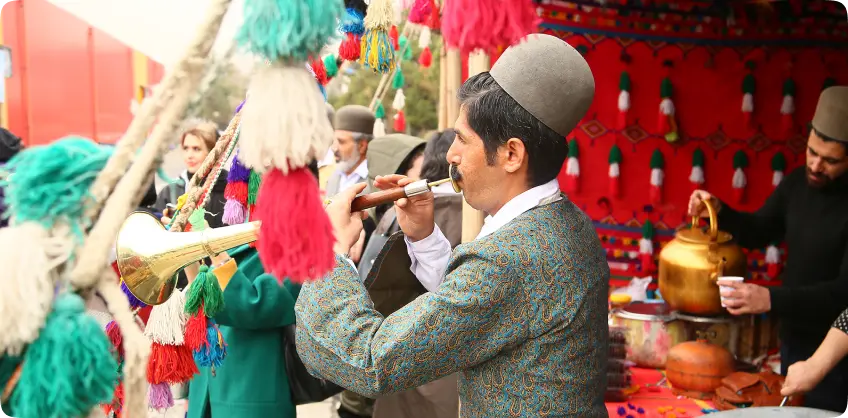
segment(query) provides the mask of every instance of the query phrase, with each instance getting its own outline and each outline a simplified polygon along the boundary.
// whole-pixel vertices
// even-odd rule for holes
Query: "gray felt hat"
[[[848,86],[832,86],[822,91],[820,96],[812,123],[813,128],[821,134],[838,141],[848,142]]]
[[[336,111],[333,125],[335,130],[347,131],[357,133],[373,135],[374,125],[376,119],[374,113],[367,107],[359,105],[348,105],[342,107]]]
[[[593,101],[595,86],[593,75],[589,66],[581,54],[566,42],[554,36],[543,34],[531,34],[520,43],[510,47],[500,56],[489,73],[503,89],[526,110],[551,129],[563,136],[567,136],[585,115]]]

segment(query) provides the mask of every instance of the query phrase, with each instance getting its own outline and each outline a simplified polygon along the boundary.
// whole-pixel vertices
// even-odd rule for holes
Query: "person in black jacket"
[[[0,168],[4,165],[22,149],[22,142],[20,138],[4,128],[0,128]],[[4,212],[6,207],[4,203],[4,192],[1,186],[0,189],[0,215]],[[8,225],[8,220],[0,216],[0,228],[4,227]]]
[[[180,175],[176,183],[170,184],[160,191],[154,207],[158,211],[163,213],[162,224],[170,224],[178,198],[187,192],[189,182],[220,138],[219,134],[213,123],[201,123],[190,128],[182,134],[181,143],[183,158],[186,168]],[[224,226],[222,219],[226,201],[224,194],[227,182],[228,171],[222,170],[211,190],[208,202],[205,206],[207,222],[212,229]]]

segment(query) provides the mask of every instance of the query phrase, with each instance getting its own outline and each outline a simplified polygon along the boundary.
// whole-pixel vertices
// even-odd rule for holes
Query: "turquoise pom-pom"
[[[11,406],[18,418],[74,417],[87,416],[91,409],[99,404],[111,401],[118,377],[118,366],[110,350],[112,345],[97,321],[85,313],[84,301],[77,294],[67,293],[58,297],[40,335],[26,351],[20,378],[11,398]]]
[[[89,139],[70,135],[48,145],[29,148],[19,153],[5,166],[11,175],[0,183],[0,187],[5,187],[6,218],[13,217],[16,223],[31,221],[50,229],[59,222],[67,222],[78,236],[90,225],[83,214],[92,202],[89,190],[97,176],[105,166],[112,153],[112,147],[102,146]]]
[[[305,61],[313,56],[317,56],[325,45],[337,34],[337,24],[344,12],[343,2],[336,0],[245,0],[244,9],[244,22],[237,35],[237,41],[250,51],[272,61],[290,59]]]

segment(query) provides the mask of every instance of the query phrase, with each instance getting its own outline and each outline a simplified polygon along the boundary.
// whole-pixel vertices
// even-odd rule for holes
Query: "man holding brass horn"
[[[298,353],[311,372],[369,397],[406,390],[460,371],[460,397],[463,416],[484,417],[519,416],[608,416],[603,400],[606,383],[608,264],[590,219],[560,192],[556,178],[567,156],[566,137],[586,113],[595,94],[592,72],[580,53],[557,37],[535,34],[506,50],[491,70],[470,78],[460,89],[461,111],[456,123],[457,136],[447,156],[462,177],[459,182],[470,205],[490,215],[478,239],[460,246],[451,254],[450,245],[434,224],[432,192],[397,201],[398,220],[415,260],[412,267],[419,279],[433,273],[440,286],[385,317],[376,311],[360,278],[343,256],[359,236],[362,214],[350,212],[351,201],[366,186],[362,183],[337,195],[327,209],[336,232],[337,266],[328,277],[304,284],[296,304]],[[377,187],[388,188],[409,182],[399,176],[380,177]]]
[[[738,212],[723,204],[705,191],[694,191],[689,202],[689,214],[701,215],[704,200],[710,200],[719,210],[719,224],[734,236],[740,245],[747,248],[762,248],[774,242],[785,241],[788,246],[787,262],[781,286],[768,288],[748,283],[718,282],[734,289],[722,293],[731,314],[737,315],[770,312],[780,321],[781,367],[784,374],[792,363],[809,359],[822,342],[834,321],[848,305],[848,173],[848,87],[838,86],[825,89],[819,99],[808,140],[805,167],[797,169],[786,177],[758,211],[751,213]],[[805,406],[841,412],[845,411],[848,398],[848,361],[841,361],[805,398]]]

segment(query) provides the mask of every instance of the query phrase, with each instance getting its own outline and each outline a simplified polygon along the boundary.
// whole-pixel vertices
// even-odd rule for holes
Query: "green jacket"
[[[246,245],[229,252],[239,267],[224,290],[225,309],[215,317],[227,346],[227,356],[213,377],[209,368],[201,368],[201,373],[190,381],[188,418],[241,418],[296,417],[296,408],[292,403],[285,365],[282,341],[282,327],[295,323],[294,305],[301,287],[286,280],[281,286],[275,277],[265,273],[256,250]]]

